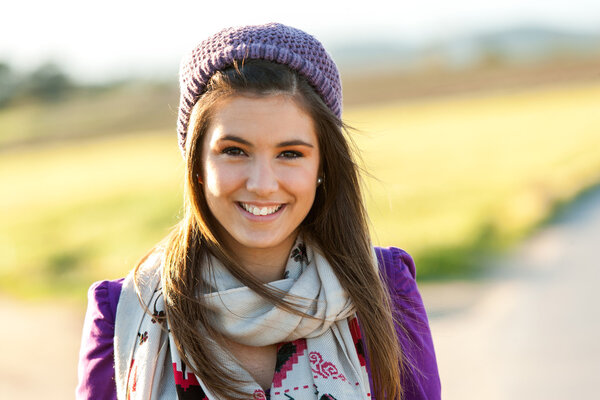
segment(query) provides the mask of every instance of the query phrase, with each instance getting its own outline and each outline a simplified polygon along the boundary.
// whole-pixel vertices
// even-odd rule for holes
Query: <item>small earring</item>
[[[317,181],[317,185],[320,185],[323,181],[324,180],[320,177],[318,177]]]

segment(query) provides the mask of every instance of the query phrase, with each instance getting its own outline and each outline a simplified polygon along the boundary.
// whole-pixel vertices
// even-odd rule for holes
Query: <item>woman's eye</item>
[[[246,154],[241,148],[237,147],[228,147],[222,150],[223,155],[224,154],[232,156],[241,156]]]
[[[294,151],[288,150],[280,153],[279,157],[291,159],[298,158],[303,156],[303,154],[297,151]]]

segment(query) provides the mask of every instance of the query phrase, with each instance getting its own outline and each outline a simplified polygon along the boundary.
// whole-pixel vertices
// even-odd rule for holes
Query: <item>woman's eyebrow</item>
[[[232,135],[226,135],[218,139],[220,141],[232,141],[240,143],[248,146],[252,146],[252,144],[246,140],[238,136]]]
[[[276,146],[278,147],[297,146],[306,146],[311,148],[315,147],[313,145],[307,142],[300,140],[290,140],[288,141],[281,142]]]
[[[294,140],[290,140],[281,142],[276,145],[276,147],[301,146],[304,146],[314,148],[313,144],[304,141],[302,140],[296,139]],[[233,141],[248,146],[252,146],[252,143],[238,136],[234,135],[226,135],[218,139],[220,141]]]

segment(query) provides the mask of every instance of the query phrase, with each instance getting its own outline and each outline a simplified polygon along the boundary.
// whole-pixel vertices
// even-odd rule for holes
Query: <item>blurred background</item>
[[[69,398],[76,384],[76,360],[88,286],[95,280],[120,278],[179,220],[182,201],[183,164],[176,142],[175,128],[178,103],[177,74],[180,56],[208,35],[226,26],[277,21],[303,29],[320,39],[339,65],[343,80],[345,121],[350,125],[365,168],[364,186],[375,245],[402,247],[415,257],[419,284],[430,316],[445,398],[527,398],[556,399],[589,397],[600,370],[600,347],[594,343],[600,331],[600,313],[594,285],[600,282],[594,252],[600,231],[600,111],[600,2],[593,0],[405,2],[374,0],[359,7],[343,2],[304,1],[300,4],[273,1],[213,3],[193,1],[22,1],[4,7],[0,35],[0,314],[3,321],[0,398]]]

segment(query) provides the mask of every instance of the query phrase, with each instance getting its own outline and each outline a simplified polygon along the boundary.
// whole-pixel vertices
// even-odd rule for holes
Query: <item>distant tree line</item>
[[[18,72],[6,62],[0,61],[0,108],[5,107],[15,102],[26,99],[31,100],[33,99],[45,102],[52,102],[57,101],[66,96],[69,91],[73,90],[76,86],[66,73],[56,64],[52,62],[48,62],[39,66],[29,73],[22,73]]]

